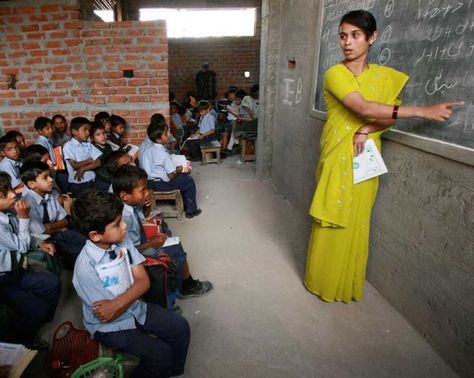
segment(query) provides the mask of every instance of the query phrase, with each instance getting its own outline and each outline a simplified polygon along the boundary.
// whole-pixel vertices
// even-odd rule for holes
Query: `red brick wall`
[[[105,110],[123,116],[130,124],[129,140],[136,144],[143,139],[151,114],[158,112],[168,115],[168,49],[165,25],[161,22],[125,22],[109,23],[80,21],[79,7],[75,1],[70,1],[65,5],[52,4],[48,5],[0,4],[0,112],[0,126],[5,132],[11,129],[17,129],[24,133],[30,142],[37,138],[32,124],[35,118],[42,115],[49,117],[57,113],[65,115],[69,120],[77,115],[91,118],[99,111]],[[123,70],[134,70],[134,78],[123,78]],[[11,75],[16,75],[16,89],[9,88]]]
[[[248,91],[251,86],[259,81],[260,40],[256,37],[227,37],[223,38],[189,39],[169,39],[169,59],[170,91],[174,93],[180,102],[188,90],[196,91],[195,77],[204,62],[209,62],[211,70],[215,71],[217,75],[217,87],[218,97],[221,97],[231,84]],[[250,72],[250,78],[244,78],[244,70]]]
[[[170,91],[174,93],[180,102],[188,90],[196,91],[195,77],[204,62],[209,62],[210,68],[217,73],[217,87],[218,97],[222,97],[229,86],[234,85],[248,92],[251,86],[259,82],[260,46],[261,22],[261,8],[257,6],[256,25],[255,37],[238,37],[169,39],[169,63]],[[244,78],[244,70],[250,72],[250,78]]]

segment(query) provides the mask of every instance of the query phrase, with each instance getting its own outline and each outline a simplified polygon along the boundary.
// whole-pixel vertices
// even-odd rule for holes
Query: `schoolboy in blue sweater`
[[[148,378],[177,376],[183,374],[190,338],[190,329],[186,319],[158,305],[145,303],[139,299],[149,288],[149,278],[142,264],[145,259],[136,249],[126,235],[126,226],[122,219],[123,205],[115,194],[92,191],[87,191],[76,200],[73,207],[73,221],[78,228],[88,239],[76,262],[73,277],[73,284],[83,303],[84,325],[96,340],[114,349],[135,355],[140,358],[140,362],[133,372],[132,377]],[[121,295],[114,295],[107,287],[107,282],[103,282],[96,270],[96,266],[116,259],[122,248],[127,249],[134,282]]]

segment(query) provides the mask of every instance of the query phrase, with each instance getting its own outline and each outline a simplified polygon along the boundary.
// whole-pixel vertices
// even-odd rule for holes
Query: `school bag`
[[[178,280],[176,266],[171,257],[166,253],[160,253],[155,257],[146,257],[145,264],[145,270],[147,271],[150,281],[150,289],[144,294],[143,299],[147,302],[157,304],[164,308],[171,309],[178,294]]]

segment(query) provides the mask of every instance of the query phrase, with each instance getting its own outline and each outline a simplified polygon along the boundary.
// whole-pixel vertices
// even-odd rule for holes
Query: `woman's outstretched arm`
[[[463,105],[465,102],[458,101],[446,102],[437,104],[421,106],[400,106],[394,117],[394,106],[365,100],[359,92],[352,92],[343,98],[343,104],[349,109],[359,115],[368,118],[382,119],[401,118],[421,118],[433,121],[444,121],[450,118],[452,114],[451,107],[456,106]]]

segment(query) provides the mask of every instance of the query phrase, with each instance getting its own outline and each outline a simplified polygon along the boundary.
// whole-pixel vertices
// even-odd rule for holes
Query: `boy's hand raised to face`
[[[162,247],[165,242],[167,238],[167,235],[162,233],[159,233],[151,239],[149,241],[151,247],[158,248]]]
[[[29,218],[30,206],[23,200],[20,200],[16,201],[14,208],[17,214],[18,218],[24,219],[28,219]]]

